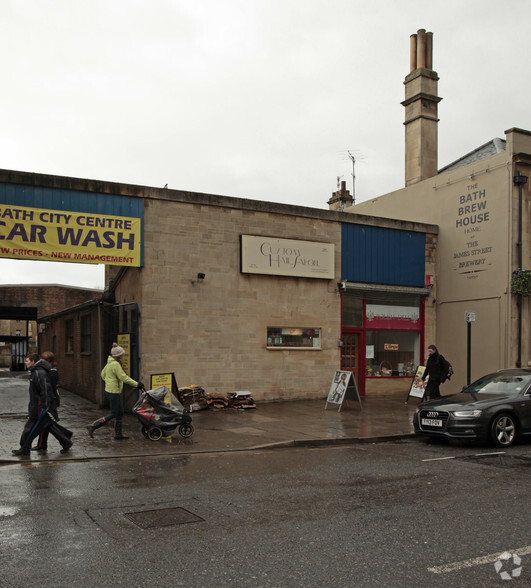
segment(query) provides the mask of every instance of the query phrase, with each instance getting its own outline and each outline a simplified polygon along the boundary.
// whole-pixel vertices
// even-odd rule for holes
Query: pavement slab
[[[50,435],[48,452],[31,451],[28,457],[12,456],[11,450],[17,448],[27,413],[29,379],[27,373],[0,371],[0,463],[9,463],[75,460],[95,460],[141,456],[249,450],[304,445],[312,446],[333,443],[369,442],[414,435],[412,419],[419,400],[415,398],[406,399],[396,396],[383,396],[363,398],[361,404],[355,403],[339,411],[335,405],[326,405],[326,396],[317,400],[296,400],[258,403],[255,409],[208,409],[191,413],[194,434],[188,439],[181,438],[177,429],[171,438],[152,441],[143,436],[140,423],[134,414],[124,414],[123,429],[129,440],[114,441],[114,428],[110,425],[98,429],[91,440],[85,427],[105,414],[106,410],[68,390],[60,389],[61,399],[59,414],[62,424],[73,431],[73,448],[66,454],[60,454],[60,444]]]

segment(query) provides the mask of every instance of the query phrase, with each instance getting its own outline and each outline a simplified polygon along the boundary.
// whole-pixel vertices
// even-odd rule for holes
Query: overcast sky
[[[439,75],[439,168],[515,126],[531,130],[531,78],[529,74],[531,1],[521,0],[255,0],[0,0],[0,51],[2,62],[0,168],[177,189],[328,209],[327,203],[341,177],[352,192],[352,165],[348,152],[355,156],[355,195],[358,202],[404,187],[404,78],[409,72],[409,36],[421,28],[434,33],[433,68]],[[104,287],[102,266],[0,260],[0,283],[62,283],[88,287]]]

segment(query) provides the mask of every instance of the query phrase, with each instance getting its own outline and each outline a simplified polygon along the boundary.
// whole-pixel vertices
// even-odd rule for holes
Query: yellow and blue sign
[[[141,265],[142,234],[141,219],[133,217],[55,210],[0,204],[0,257],[21,259],[129,266],[137,267]]]

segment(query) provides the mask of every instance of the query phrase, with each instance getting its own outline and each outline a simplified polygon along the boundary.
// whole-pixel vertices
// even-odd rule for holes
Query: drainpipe
[[[527,184],[528,177],[521,174],[521,171],[513,177],[514,184],[518,186],[519,193],[518,228],[518,241],[517,245],[518,249],[518,269],[522,270],[523,258],[523,194],[522,196],[523,185]],[[521,359],[522,349],[522,294],[517,294],[518,333],[517,348],[517,356],[516,367],[520,368],[522,365]]]
[[[102,344],[102,321],[101,312],[102,304],[101,299],[98,305],[98,346],[99,366],[99,370],[98,375],[100,374],[103,368],[103,361],[104,363]],[[98,406],[103,408],[104,394],[104,383],[102,379],[98,377],[100,383],[99,398]]]

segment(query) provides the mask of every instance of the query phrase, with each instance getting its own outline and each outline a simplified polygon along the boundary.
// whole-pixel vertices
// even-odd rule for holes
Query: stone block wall
[[[341,224],[316,218],[307,218],[258,210],[146,199],[144,243],[145,268],[128,270],[116,289],[116,303],[136,301],[140,304],[141,378],[147,383],[151,373],[174,372],[179,386],[200,385],[208,392],[224,394],[239,390],[249,390],[256,400],[267,400],[326,397],[334,371],[339,367],[340,301],[335,280],[314,279],[247,274],[240,273],[240,234],[335,243],[335,275],[340,278]],[[268,327],[317,327],[323,329],[321,350],[266,350],[266,336]],[[204,280],[197,280],[197,273],[205,273]]]

